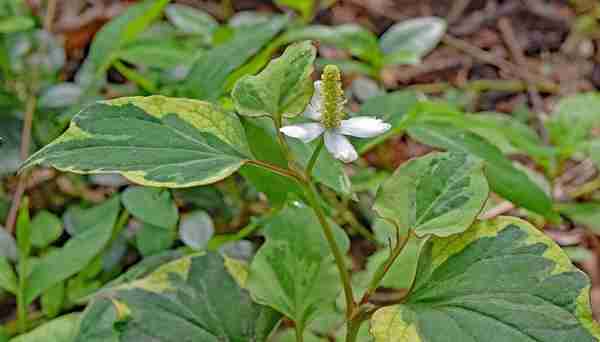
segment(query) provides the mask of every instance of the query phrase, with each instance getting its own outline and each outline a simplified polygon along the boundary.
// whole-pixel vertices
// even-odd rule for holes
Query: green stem
[[[285,177],[293,179],[301,183],[304,181],[301,176],[297,173],[291,170],[280,167],[276,165],[258,160],[249,160],[248,163],[254,165],[258,166]]]
[[[304,330],[303,326],[299,324],[296,324],[295,328],[295,332],[296,342],[304,342],[303,334],[303,330]]]
[[[309,204],[314,211],[322,227],[325,236],[334,257],[343,285],[346,304],[347,317],[351,317],[354,312],[356,305],[351,284],[350,275],[346,267],[343,254],[335,239],[332,227],[327,219],[324,211],[317,198],[318,194],[314,184],[309,181],[304,184]]]
[[[321,137],[318,145],[313,152],[313,153],[308,163],[305,171],[306,175],[310,178],[312,174],[312,172],[315,166],[321,151],[324,145],[324,139],[322,138]]]
[[[569,193],[569,197],[573,198],[574,199],[590,193],[600,189],[600,177],[598,177],[591,181],[583,184],[575,189]]]
[[[283,124],[282,120],[282,115],[277,115],[279,116],[274,116],[273,119],[275,126],[279,143],[283,150],[284,155],[286,159],[288,161],[288,165],[291,169],[294,164],[294,159],[289,146],[285,137],[281,130]]]
[[[126,66],[120,61],[116,61],[112,64],[117,70],[120,73],[124,76],[129,80],[132,81],[138,85],[144,90],[150,93],[156,93],[158,90],[154,82],[148,79],[141,74],[134,70]]]
[[[364,294],[360,302],[360,305],[366,304],[371,296],[376,290],[379,286],[379,285],[397,258],[401,253],[406,245],[410,237],[411,232],[405,237],[401,243],[399,240],[399,232],[397,235],[396,241],[396,245],[390,254],[390,257],[378,268],[370,282],[368,288]]]

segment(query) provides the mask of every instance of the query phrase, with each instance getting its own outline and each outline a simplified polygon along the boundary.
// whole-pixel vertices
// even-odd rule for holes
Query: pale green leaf
[[[49,289],[56,284],[70,277],[83,269],[102,251],[109,241],[112,235],[113,227],[116,221],[120,206],[118,197],[114,197],[104,203],[100,206],[104,212],[104,219],[96,223],[96,224],[70,240],[61,248],[51,252],[44,256],[33,267],[30,274],[27,279],[25,291],[25,302],[30,303],[45,291]]]
[[[427,235],[447,236],[463,232],[472,224],[483,207],[488,196],[488,185],[483,170],[483,163],[478,159],[463,153],[433,153],[426,156],[409,161],[396,170],[390,178],[381,184],[373,208],[381,217],[394,223],[397,227],[413,229],[417,235],[421,237]]]
[[[167,17],[177,28],[183,32],[200,36],[206,43],[210,43],[212,39],[212,35],[219,26],[217,21],[207,13],[201,10],[188,6],[180,4],[171,4],[164,10]]]
[[[170,191],[158,188],[140,187],[129,187],[122,193],[121,200],[124,206],[132,215],[140,220],[158,227],[169,228],[173,228],[177,223],[179,216],[178,210],[172,198]]]
[[[18,287],[17,282],[17,277],[14,270],[12,266],[8,261],[6,257],[0,255],[0,289],[7,291],[15,295],[17,294]]]
[[[180,223],[179,232],[180,239],[189,247],[197,251],[205,250],[209,241],[214,236],[214,224],[210,216],[204,211],[195,211],[183,217]]]
[[[152,255],[154,255],[169,249],[175,241],[176,235],[176,231],[174,226],[168,227],[168,228],[157,226],[144,222],[136,235],[136,245],[141,254],[145,257]]]
[[[435,17],[424,17],[403,21],[392,26],[381,36],[379,44],[385,56],[384,61],[385,64],[416,64],[420,62],[423,57],[436,47],[446,30],[446,23],[443,19]]]
[[[464,233],[448,238],[432,238],[425,248],[421,258],[415,287],[403,304],[381,308],[372,316],[371,331],[377,342],[445,342],[450,341],[473,342],[596,342],[600,337],[600,327],[592,318],[589,296],[589,282],[585,274],[573,266],[568,257],[554,242],[533,226],[516,218],[502,217],[491,221],[480,222]]]
[[[558,203],[556,206],[556,210],[578,224],[582,225],[596,233],[600,233],[600,202],[594,201],[575,203]]]
[[[31,242],[34,247],[39,248],[45,248],[57,240],[62,235],[63,231],[62,221],[55,215],[44,209],[36,214],[31,222]]]
[[[245,76],[237,82],[233,90],[232,95],[237,110],[241,115],[252,116],[269,116],[276,117],[285,116],[292,117],[302,113],[310,100],[313,90],[311,75],[316,54],[316,49],[309,40],[289,46],[285,51],[282,56],[271,61],[261,73],[255,76]]]
[[[36,328],[30,332],[11,339],[10,342],[72,342],[77,332],[79,322],[80,314],[74,313],[57,318]]]
[[[333,303],[341,289],[339,274],[335,266],[333,257],[316,216],[311,209],[300,203],[294,202],[270,219],[263,228],[266,239],[265,243],[259,250],[252,261],[247,285],[252,297],[259,303],[270,306],[282,313],[303,327],[313,319],[329,304]],[[342,251],[348,251],[349,241],[343,230],[332,223],[336,240]]]
[[[73,120],[70,127],[62,136],[35,154],[23,165],[24,169],[42,162],[62,170],[80,173],[119,173],[134,182],[144,185],[177,188],[213,183],[227,177],[239,169],[248,159],[249,154],[243,129],[236,116],[208,103],[194,100],[169,98],[160,96],[122,98],[94,104],[81,111]]]

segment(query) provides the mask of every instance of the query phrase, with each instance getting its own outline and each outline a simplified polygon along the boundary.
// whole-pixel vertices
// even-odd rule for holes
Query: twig
[[[479,60],[493,65],[511,74],[516,77],[521,78],[529,82],[534,82],[542,86],[550,88],[558,88],[559,86],[551,81],[539,75],[533,73],[501,58],[500,58],[465,41],[451,36],[447,34],[443,38],[444,43],[468,54]]]
[[[408,87],[407,88],[426,93],[440,93],[452,88],[457,88],[479,92],[486,91],[520,92],[528,90],[526,82],[519,80],[511,80],[481,79],[479,80],[474,80],[468,81],[462,84],[454,85],[447,82],[439,82],[424,84],[415,84]],[[545,93],[555,94],[559,92],[559,89],[554,87],[545,87],[548,85],[543,85],[537,84],[539,90]]]
[[[456,0],[452,6],[447,17],[447,20],[449,24],[451,24],[457,21],[462,15],[466,9],[470,4],[472,0]]]
[[[527,61],[513,29],[510,19],[503,17],[498,21],[498,26],[505,42],[511,53],[513,59],[516,64],[522,68],[527,69]],[[532,104],[538,120],[538,130],[544,141],[548,143],[548,135],[543,124],[546,118],[546,115],[543,101],[538,91],[536,84],[530,80],[527,80],[527,90]]]
[[[45,31],[50,32],[52,32],[54,20],[55,18],[57,6],[57,0],[47,0],[47,7],[46,14],[44,20],[44,27]]]
[[[25,161],[29,155],[33,118],[37,105],[37,98],[34,94],[30,95],[26,105],[26,109],[21,137],[20,156],[21,160]],[[19,178],[17,187],[13,196],[11,208],[10,209],[5,224],[7,231],[12,234],[14,231],[16,219],[21,200],[25,190],[29,173],[25,172],[18,176]]]
[[[506,213],[507,212],[515,208],[514,204],[506,201],[492,208],[484,213],[482,213],[479,217],[480,220],[486,220],[491,219]]]
[[[465,19],[461,20],[461,24],[451,29],[452,33],[459,36],[463,36],[471,34],[475,32],[488,23],[502,16],[506,16],[511,15],[523,8],[519,0],[507,2],[501,5],[496,5],[495,2],[488,2],[488,6],[484,9],[479,11],[473,12],[470,16]]]

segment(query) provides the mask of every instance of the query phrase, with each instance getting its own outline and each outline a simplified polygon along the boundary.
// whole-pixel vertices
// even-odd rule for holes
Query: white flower
[[[322,81],[316,81],[314,84],[315,89],[314,94],[309,104],[302,115],[316,122],[284,126],[279,130],[287,136],[299,139],[307,143],[317,138],[324,133],[324,140],[326,148],[335,158],[347,163],[351,162],[357,159],[358,155],[355,149],[350,142],[344,135],[362,138],[369,138],[377,136],[389,130],[392,126],[377,118],[365,116],[355,117],[344,120],[339,120],[338,127],[325,127],[323,117],[324,101],[322,91]],[[340,101],[338,105],[343,106],[344,101]]]

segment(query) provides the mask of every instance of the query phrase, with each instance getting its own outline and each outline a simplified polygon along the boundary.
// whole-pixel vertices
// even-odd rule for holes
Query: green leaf
[[[579,145],[587,139],[592,129],[600,126],[600,94],[596,92],[591,92],[563,98],[557,104],[552,114],[546,124],[552,143],[562,149],[563,156],[567,158],[579,148]]]
[[[129,97],[97,103],[78,113],[65,133],[52,143],[36,153],[25,162],[24,169],[43,162],[61,170],[82,173],[111,173],[118,172],[133,182],[144,185],[176,188],[202,185],[215,182],[227,177],[239,169],[248,159],[248,151],[242,126],[236,116],[208,103],[194,100],[169,98],[161,96]]]
[[[20,157],[20,144],[22,127],[22,123],[20,120],[10,117],[0,117],[0,135],[1,139],[0,144],[0,177],[15,172],[22,161]]]
[[[359,111],[360,116],[375,116],[392,125],[392,129],[385,133],[377,137],[369,139],[352,139],[361,154],[366,152],[389,138],[402,132],[406,127],[406,119],[407,115],[419,102],[419,94],[413,91],[397,91],[390,93],[372,97],[363,103]]]
[[[20,263],[26,264],[26,260],[27,260],[31,253],[31,227],[29,205],[29,199],[26,197],[21,201],[16,223],[16,236],[18,255],[18,259]]]
[[[34,247],[42,249],[47,247],[58,239],[62,235],[63,231],[62,221],[57,216],[46,210],[43,210],[36,214],[31,222],[31,242]]]
[[[65,282],[59,282],[50,288],[41,295],[40,302],[42,307],[42,311],[46,317],[53,318],[59,315],[63,306],[65,298]]]
[[[477,158],[461,153],[432,153],[427,156],[411,160],[399,167],[389,179],[382,183],[378,191],[373,208],[382,218],[394,223],[397,227],[413,229],[418,237],[422,237],[426,235],[447,236],[463,232],[472,224],[483,207],[487,199],[489,190],[483,170],[483,163]]]
[[[168,4],[170,0],[146,0],[146,1],[136,5],[131,6],[123,13],[103,27],[96,35],[90,49],[88,56],[76,76],[77,82],[85,87],[90,86],[99,81],[118,56],[119,50],[124,46],[133,41],[156,19],[161,15],[164,7]]]
[[[276,16],[267,22],[246,27],[242,30],[236,31],[232,39],[218,46],[204,54],[193,66],[185,82],[186,92],[190,97],[210,101],[215,101],[223,94],[226,82],[229,75],[256,54],[284,28],[288,21],[287,17],[281,16]]]
[[[14,295],[17,295],[18,285],[17,278],[14,270],[12,266],[4,256],[0,255],[0,289],[6,290]]]
[[[181,39],[175,39],[154,38],[150,39],[137,40],[123,47],[119,53],[119,58],[129,63],[139,66],[153,67],[163,69],[173,69],[179,66],[188,66],[192,64],[198,53],[202,53],[201,49],[196,47],[192,48],[182,44]]]
[[[208,254],[201,256],[185,257],[163,266],[145,278],[105,291],[87,308],[81,321],[79,334],[73,342],[95,342],[116,341],[125,342],[154,341],[158,342],[179,341],[204,341],[208,342],[229,341],[265,341],[280,317],[273,310],[253,303],[246,291],[239,286],[235,279],[228,271],[227,263],[218,254]]]
[[[136,235],[136,240],[137,246],[143,256],[150,256],[164,251],[170,248],[174,243],[176,236],[176,231],[174,226],[168,228],[157,226],[147,223],[143,223],[142,226]]]
[[[409,239],[403,249],[382,280],[380,286],[388,288],[401,289],[407,290],[411,287],[417,271],[417,266],[419,257],[428,237],[423,238],[419,238],[412,234],[407,237],[408,229],[401,229],[400,233],[400,237]],[[396,236],[396,227],[382,219],[375,220],[373,229],[379,242],[384,246],[389,247],[389,243],[395,244]],[[389,257],[389,250],[384,248],[367,258],[367,272],[371,278],[379,268]]]
[[[168,228],[174,227],[177,223],[179,216],[178,210],[172,198],[170,191],[158,188],[140,187],[128,187],[121,196],[121,200],[125,208],[135,217],[145,222],[159,227]]]
[[[252,262],[248,279],[248,288],[254,299],[259,303],[270,306],[287,316],[303,328],[327,305],[333,303],[341,289],[341,284],[334,260],[317,218],[311,209],[295,201],[275,215],[265,225],[263,229],[266,241],[256,254]],[[343,230],[332,223],[336,240],[342,251],[346,252],[349,247],[349,241]]]
[[[85,268],[104,248],[110,240],[120,207],[118,197],[115,197],[103,203],[100,207],[104,212],[105,219],[97,222],[97,224],[71,239],[61,248],[51,252],[42,258],[39,262],[35,264],[27,280],[27,286],[25,290],[25,302],[30,303],[45,291],[49,289],[56,284],[70,277]]]
[[[559,203],[555,206],[557,211],[564,215],[576,223],[584,226],[596,233],[600,233],[600,202],[594,201],[581,203]]]
[[[17,259],[18,251],[17,244],[13,236],[2,226],[0,226],[0,257],[4,257],[12,261],[16,261]]]
[[[11,339],[10,342],[71,342],[76,335],[77,332],[80,314],[76,313],[74,314],[69,314],[53,320],[35,329],[30,332]]]
[[[190,34],[201,36],[205,43],[210,43],[212,40],[212,35],[219,26],[217,21],[207,13],[196,8],[180,4],[172,4],[166,7],[165,13],[170,22],[181,31]]]
[[[316,49],[309,40],[289,46],[285,51],[282,56],[271,61],[261,73],[255,76],[245,76],[237,82],[232,92],[232,96],[237,110],[241,115],[251,116],[292,117],[302,113],[310,100],[313,93],[313,86],[311,76],[316,55]]]
[[[282,37],[283,42],[291,42],[305,40],[314,40],[340,48],[347,50],[353,55],[375,66],[381,65],[383,55],[377,43],[377,37],[371,32],[360,25],[350,24],[343,25],[334,27],[319,25],[315,25],[292,29],[286,32]]]
[[[414,139],[431,146],[457,152],[469,153],[482,159],[486,162],[485,167],[486,176],[492,190],[503,197],[517,205],[542,215],[551,220],[559,220],[558,214],[553,211],[551,198],[523,172],[514,167],[511,161],[505,157],[499,149],[478,135],[460,128],[448,123],[443,124],[442,123],[420,123],[408,128],[408,132]]]
[[[277,139],[272,121],[265,118],[255,118],[251,120],[244,119],[244,125],[253,154],[258,160],[266,161],[281,167],[287,167],[287,163]],[[280,176],[252,165],[248,165],[242,169],[242,175],[247,178],[260,192],[264,192],[272,203],[276,205],[284,203],[290,193],[302,194],[302,190],[295,181]],[[350,196],[352,193],[350,181],[344,171],[342,163],[327,153],[321,153],[316,163],[313,172],[316,181],[331,188],[340,194]],[[306,144],[294,139],[288,139],[288,143],[291,149],[298,158],[298,162],[305,168],[317,143]]]
[[[404,21],[396,24],[389,28],[381,37],[379,43],[380,47],[384,54],[384,64],[388,65],[395,64],[418,64],[424,56],[434,49],[442,38],[446,30],[446,23],[443,19],[435,17],[423,17]]]
[[[26,16],[10,16],[12,17],[0,18],[0,34],[7,34],[16,32],[29,30],[35,26],[35,22],[32,17]]]
[[[310,19],[315,8],[315,0],[275,0],[275,4],[286,6],[290,8],[298,11],[306,21],[310,20]]]
[[[415,287],[404,303],[379,309],[372,317],[371,330],[377,342],[397,342],[420,341],[436,342],[457,341],[482,342],[520,342],[597,341],[600,336],[600,327],[592,318],[589,296],[589,282],[585,274],[573,266],[568,258],[554,242],[533,226],[519,219],[504,217],[490,221],[480,222],[464,233],[448,238],[431,238],[421,258]]]

